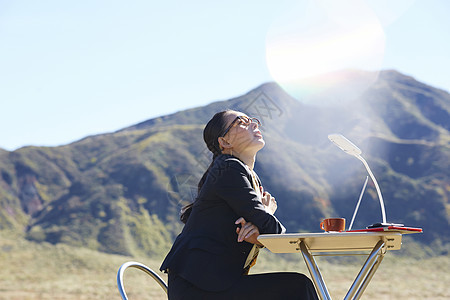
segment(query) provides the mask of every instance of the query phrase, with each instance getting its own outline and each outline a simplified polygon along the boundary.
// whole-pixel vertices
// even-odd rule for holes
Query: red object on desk
[[[379,227],[373,228],[361,229],[346,231],[347,232],[373,232],[392,231],[399,232],[403,234],[417,233],[421,233],[423,232],[422,228],[407,227],[399,226],[390,226],[386,227]]]

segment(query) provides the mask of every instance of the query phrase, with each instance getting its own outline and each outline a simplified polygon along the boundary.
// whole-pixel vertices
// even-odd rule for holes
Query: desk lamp
[[[397,226],[403,226],[403,224],[399,224],[389,223],[386,222],[386,216],[384,203],[380,188],[375,177],[365,159],[361,156],[362,152],[359,148],[341,134],[331,134],[327,136],[333,143],[346,153],[359,159],[364,165],[371,179],[375,186],[378,196],[381,208],[382,216],[382,222],[373,224],[367,227],[370,228],[380,227]],[[359,205],[359,200],[356,208],[357,210]],[[363,190],[364,192],[365,184]],[[356,214],[356,209],[354,214]]]

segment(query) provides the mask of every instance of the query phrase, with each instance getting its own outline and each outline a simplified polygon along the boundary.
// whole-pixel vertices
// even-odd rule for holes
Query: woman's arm
[[[237,215],[243,217],[244,219],[257,227],[260,233],[281,233],[285,232],[285,228],[278,220],[275,216],[266,211],[265,207],[253,187],[249,179],[250,175],[243,164],[235,159],[228,159],[220,166],[215,171],[215,179],[214,184],[215,192],[220,198],[224,199]]]

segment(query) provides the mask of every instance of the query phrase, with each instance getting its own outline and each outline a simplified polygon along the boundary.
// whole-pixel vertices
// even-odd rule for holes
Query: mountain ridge
[[[316,107],[299,102],[274,83],[263,84],[241,96],[155,118],[109,133],[90,136],[66,145],[55,147],[25,147],[12,151],[0,151],[0,230],[12,230],[23,233],[28,239],[39,242],[66,243],[112,253],[129,254],[165,252],[183,225],[177,220],[181,206],[194,200],[198,180],[210,162],[211,157],[202,140],[203,126],[215,112],[229,108],[239,110],[260,118],[263,122],[262,129],[267,146],[259,153],[256,168],[266,189],[276,196],[280,205],[277,214],[290,231],[317,231],[320,219],[327,216],[344,216],[349,220],[366,173],[360,162],[344,154],[327,140],[327,134],[334,132],[342,133],[360,147],[379,181],[385,199],[388,221],[423,227],[425,234],[414,239],[440,245],[438,249],[446,249],[449,239],[445,233],[448,228],[450,188],[449,160],[450,156],[450,95],[395,71],[381,71],[376,83],[350,106]],[[380,221],[379,205],[374,187],[370,182],[354,225],[361,227]]]

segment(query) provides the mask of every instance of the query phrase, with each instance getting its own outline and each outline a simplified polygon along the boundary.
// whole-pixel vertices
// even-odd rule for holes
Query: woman
[[[268,192],[264,192],[259,179],[253,169],[257,152],[264,147],[265,143],[259,128],[260,124],[257,119],[251,118],[240,112],[228,110],[215,114],[204,129],[204,139],[208,148],[213,154],[213,161],[198,184],[199,194],[194,203],[187,206],[182,210],[181,220],[185,223],[183,230],[176,240],[160,269],[168,273],[168,295],[170,300],[189,299],[318,299],[312,283],[304,274],[286,272],[248,275],[249,269],[255,262],[261,244],[257,240],[258,234],[277,233],[284,233],[285,229],[273,214],[277,207],[275,199]]]

